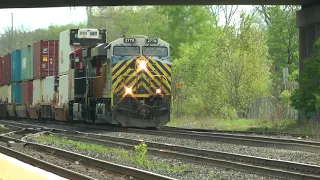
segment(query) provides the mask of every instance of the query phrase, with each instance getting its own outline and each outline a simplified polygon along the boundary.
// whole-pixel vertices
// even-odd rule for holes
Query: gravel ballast
[[[201,164],[184,160],[179,160],[162,156],[148,155],[150,162],[157,162],[169,164],[172,168],[175,165],[187,165],[186,169],[182,172],[174,172],[161,168],[157,169],[145,167],[137,167],[135,163],[126,160],[117,155],[113,154],[104,153],[100,153],[96,151],[87,151],[73,147],[73,146],[68,144],[50,143],[46,143],[42,141],[41,143],[59,148],[88,156],[107,161],[127,166],[138,168],[157,173],[167,176],[179,179],[190,179],[195,180],[199,179],[203,180],[208,179],[235,179],[239,180],[256,179],[280,179],[257,174],[235,170],[228,168],[215,167],[211,165]],[[133,151],[129,152],[130,156],[134,156]],[[39,143],[40,143],[38,140],[34,140]],[[119,149],[120,152],[123,149]]]
[[[60,156],[55,156],[46,152],[40,151],[35,150],[27,147],[25,148],[21,146],[14,146],[10,148],[17,151],[18,151],[31,156],[34,158],[42,160],[55,165],[58,166],[65,168],[69,170],[83,174],[96,179],[108,179],[121,180],[125,180],[130,179],[130,177],[124,178],[126,177],[120,177],[122,176],[114,174],[111,172],[103,171],[86,166],[76,161],[75,162],[62,158],[58,157]]]
[[[255,147],[243,145],[230,144],[211,141],[212,142],[204,141],[199,141],[190,139],[176,138],[161,136],[131,133],[121,132],[106,132],[102,134],[114,137],[121,137],[131,139],[141,140],[160,143],[177,145],[189,147],[209,150],[226,152],[240,154],[248,155],[267,158],[273,159],[290,161],[303,163],[316,165],[320,165],[320,153],[315,153],[299,151],[281,149],[261,147]]]

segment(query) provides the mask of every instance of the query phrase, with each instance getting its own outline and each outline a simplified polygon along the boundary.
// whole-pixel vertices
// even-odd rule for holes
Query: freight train
[[[171,101],[171,79],[170,44],[158,38],[150,38],[141,35],[130,37],[122,37],[111,42],[107,42],[107,31],[103,29],[70,29],[60,33],[60,40],[42,40],[20,50],[16,50],[0,58],[0,118],[26,118],[32,120],[49,120],[80,122],[103,123],[125,127],[154,128],[162,127],[170,121]]]

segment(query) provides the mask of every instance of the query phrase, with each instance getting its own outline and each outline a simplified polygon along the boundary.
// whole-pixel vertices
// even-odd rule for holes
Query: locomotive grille
[[[171,65],[164,62],[161,62],[151,58],[142,56],[138,58],[134,58],[127,61],[123,61],[118,63],[113,66],[112,71],[112,87],[114,94],[122,94],[126,86],[132,88],[133,94],[155,94],[156,88],[161,88],[164,94],[171,94]],[[147,65],[145,70],[140,70],[137,66],[142,59],[147,61]]]

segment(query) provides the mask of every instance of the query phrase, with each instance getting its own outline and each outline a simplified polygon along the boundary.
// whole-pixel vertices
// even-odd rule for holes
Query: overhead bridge
[[[20,8],[43,7],[51,7],[74,6],[117,6],[138,5],[298,5],[311,6],[320,1],[318,0],[9,0],[0,0],[0,8]]]

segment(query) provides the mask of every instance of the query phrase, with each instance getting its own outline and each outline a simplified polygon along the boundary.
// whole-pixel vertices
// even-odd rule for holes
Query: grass
[[[320,123],[311,123],[301,126],[297,125],[296,121],[292,120],[288,120],[270,121],[254,119],[244,119],[228,120],[224,120],[209,118],[182,117],[180,118],[174,118],[166,125],[174,127],[188,127],[208,129],[224,130],[245,131],[269,132],[273,132],[284,133],[284,132],[291,133],[295,133],[303,135],[319,135],[320,129]]]
[[[60,138],[56,136],[52,135],[39,136],[37,140],[41,142],[49,143],[53,143],[57,145],[67,145],[72,147],[78,150],[83,150],[89,152],[94,152],[100,154],[110,154],[118,156],[122,160],[130,163],[134,163],[137,167],[170,172],[175,173],[180,173],[185,172],[187,165],[179,165],[169,164],[161,162],[150,161],[148,157],[147,146],[145,143],[141,143],[140,145],[136,146],[134,152],[121,149],[117,148],[111,148],[95,144],[91,144],[74,141],[70,140],[66,138]]]
[[[5,125],[0,124],[0,134],[10,132],[10,130],[4,126]]]

